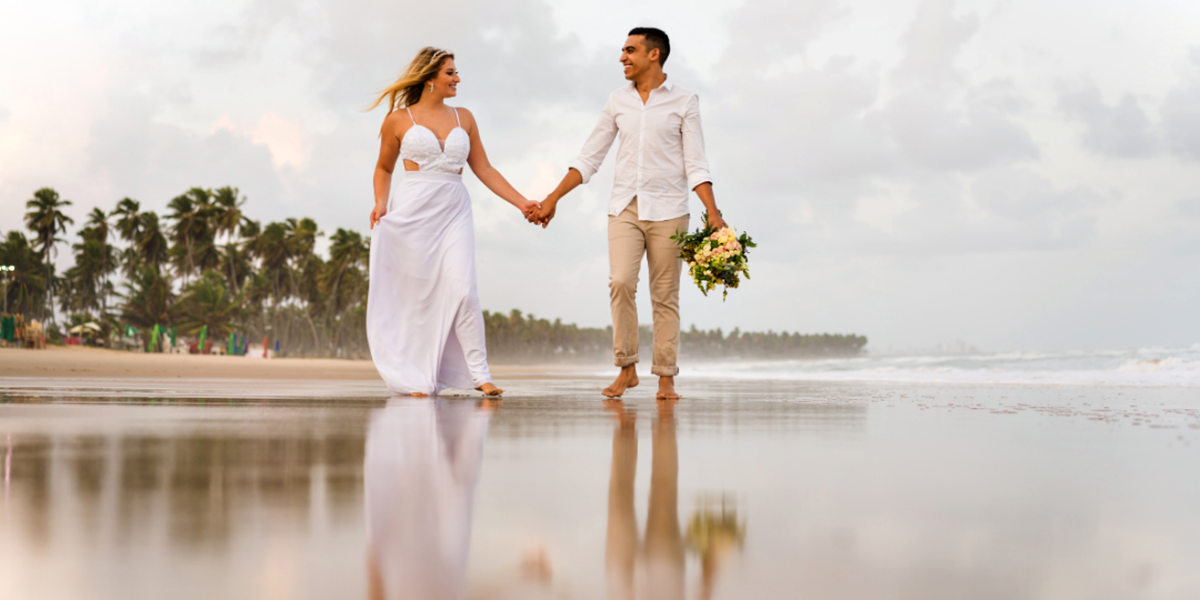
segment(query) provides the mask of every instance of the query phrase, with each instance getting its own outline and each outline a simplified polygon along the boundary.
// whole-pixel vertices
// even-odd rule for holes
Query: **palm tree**
[[[167,205],[173,212],[167,216],[175,222],[171,230],[175,246],[169,251],[173,256],[177,273],[182,275],[185,282],[197,270],[196,259],[196,247],[211,241],[211,231],[209,223],[212,214],[211,191],[195,186],[183,194],[174,198]],[[209,254],[207,247],[205,257]]]
[[[64,280],[66,285],[60,300],[62,310],[66,312],[78,311],[89,313],[96,311],[102,319],[107,307],[104,295],[108,292],[105,274],[116,267],[116,260],[109,248],[100,238],[98,232],[91,228],[84,228],[82,242],[73,245],[75,264],[65,272]]]
[[[153,325],[170,325],[177,317],[178,309],[171,283],[158,268],[146,264],[138,269],[133,278],[126,283],[127,293],[123,295],[125,301],[122,306],[122,318],[127,322],[141,329],[143,333],[144,342],[148,345]]]
[[[303,313],[310,327],[315,349],[320,347],[319,335],[311,314],[313,307],[319,305],[320,301],[319,287],[317,283],[317,277],[321,270],[321,260],[314,255],[316,238],[323,235],[312,218],[287,218],[287,234],[286,241],[291,257],[291,268],[287,269],[293,292],[302,305]],[[297,274],[301,275],[300,281],[295,280]]]
[[[112,290],[109,278],[111,273],[117,270],[119,264],[113,247],[108,240],[111,232],[107,214],[99,208],[95,208],[88,214],[87,227],[90,234],[80,233],[85,240],[90,237],[98,241],[100,248],[100,261],[95,267],[99,268],[100,310],[102,315],[107,315],[108,298]]]
[[[165,235],[161,230],[159,216],[151,210],[141,214],[142,223],[141,228],[130,249],[133,251],[132,260],[126,263],[134,265],[130,272],[136,272],[138,265],[148,265],[160,270],[167,263],[169,256],[169,244]]]
[[[247,252],[242,244],[232,242],[224,245],[221,249],[221,269],[232,293],[236,294],[253,271],[253,266]]]
[[[343,328],[336,322],[347,308],[355,304],[356,300],[364,296],[366,278],[364,274],[369,260],[369,238],[365,239],[359,232],[339,228],[331,237],[330,258],[320,276],[318,282],[326,304],[325,326],[334,333],[328,339],[330,354],[340,345]]]
[[[284,280],[291,255],[291,250],[287,242],[288,238],[288,229],[285,223],[274,222],[267,225],[259,235],[255,236],[253,247],[255,255],[259,258],[261,267],[271,284],[274,304],[280,302],[285,296]]]
[[[118,202],[117,207],[110,215],[114,217],[119,217],[115,224],[119,237],[127,242],[132,243],[138,238],[143,226],[143,213],[139,213],[141,203],[130,198],[124,198]]]
[[[212,192],[213,224],[216,235],[227,234],[227,242],[231,242],[234,234],[243,223],[247,220],[243,213],[242,208],[247,201],[244,196],[239,199],[239,189],[228,186],[216,189]]]
[[[340,228],[331,236],[330,257],[327,268],[322,274],[320,282],[323,293],[328,297],[327,318],[336,312],[340,312],[351,299],[339,295],[341,284],[349,270],[367,266],[369,255],[369,240],[365,240],[361,234],[355,231]]]
[[[5,240],[0,243],[0,264],[12,266],[16,269],[7,273],[7,307],[11,312],[31,314],[35,306],[44,306],[45,282],[41,261],[37,251],[21,231],[9,231]]]
[[[62,208],[72,205],[71,201],[62,199],[54,189],[47,187],[34,191],[34,197],[26,202],[26,208],[31,210],[25,214],[25,221],[28,228],[35,233],[41,247],[40,257],[45,267],[49,318],[52,322],[54,318],[53,301],[54,279],[53,258],[57,254],[56,243],[63,240],[57,237],[58,233],[65,233],[69,224],[73,224],[74,220],[62,213]]]
[[[197,334],[206,326],[212,339],[219,339],[227,336],[234,331],[234,324],[245,316],[247,311],[243,306],[241,297],[230,294],[226,287],[223,275],[216,271],[211,270],[206,272],[189,286],[177,304],[181,320],[180,331],[189,334]]]
[[[234,293],[238,293],[248,277],[254,274],[254,262],[256,258],[257,237],[262,233],[260,223],[243,217],[237,230],[242,240],[236,242],[232,241],[225,245],[222,257],[226,277]]]

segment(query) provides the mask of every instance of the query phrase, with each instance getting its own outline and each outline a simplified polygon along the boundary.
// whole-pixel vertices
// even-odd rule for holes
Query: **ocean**
[[[1185,347],[1153,347],[1122,350],[1047,352],[1023,352],[938,355],[868,355],[863,357],[816,360],[746,361],[709,362],[682,366],[680,377],[734,380],[781,380],[846,382],[859,381],[932,384],[936,383],[1089,386],[1141,386],[1200,387],[1200,343]]]

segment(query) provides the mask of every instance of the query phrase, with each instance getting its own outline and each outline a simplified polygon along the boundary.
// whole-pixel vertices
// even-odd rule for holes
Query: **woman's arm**
[[[391,188],[392,176],[400,153],[400,142],[402,134],[399,130],[403,125],[405,121],[396,110],[386,117],[381,128],[381,147],[374,173],[373,183],[375,200],[375,206],[370,215],[370,225],[372,229],[387,212],[387,203]]]
[[[466,108],[457,108],[461,113],[463,123],[470,137],[470,151],[467,161],[472,171],[485,186],[498,196],[516,207],[527,216],[539,207],[538,203],[530,201],[518,192],[512,186],[489,162],[473,115]]]

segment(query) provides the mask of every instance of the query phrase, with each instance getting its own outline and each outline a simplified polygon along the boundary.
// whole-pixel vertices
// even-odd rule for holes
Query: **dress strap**
[[[406,105],[405,109],[414,125],[416,125],[417,124],[409,109]]]
[[[461,128],[461,120],[460,120],[458,111],[457,107],[452,107],[456,117],[456,121],[457,123],[459,128]]]

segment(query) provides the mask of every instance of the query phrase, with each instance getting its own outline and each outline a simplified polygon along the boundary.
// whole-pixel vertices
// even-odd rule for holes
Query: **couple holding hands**
[[[668,79],[662,68],[670,53],[669,37],[659,29],[638,27],[630,31],[619,56],[628,83],[611,93],[595,128],[556,189],[541,203],[526,200],[488,161],[474,116],[466,108],[447,106],[460,80],[451,52],[424,47],[397,81],[383,90],[371,108],[386,102],[389,110],[382,127],[380,153],[374,176],[375,207],[371,213],[370,287],[367,312],[368,339],[374,363],[391,392],[425,397],[447,388],[473,388],[493,397],[502,393],[489,376],[482,313],[476,290],[473,223],[470,198],[460,178],[466,165],[490,191],[517,207],[531,223],[546,226],[554,218],[559,199],[594,176],[616,138],[620,135],[614,184],[608,212],[610,295],[614,335],[614,363],[621,371],[602,394],[614,399],[638,384],[638,323],[635,296],[643,255],[648,264],[653,315],[653,360],[651,373],[659,377],[658,400],[678,400],[674,385],[679,337],[679,291],[682,260],[672,236],[689,228],[688,196],[693,190],[705,206],[711,226],[725,226],[715,203],[702,134],[697,95]],[[389,208],[392,173],[400,161],[406,173]]]

